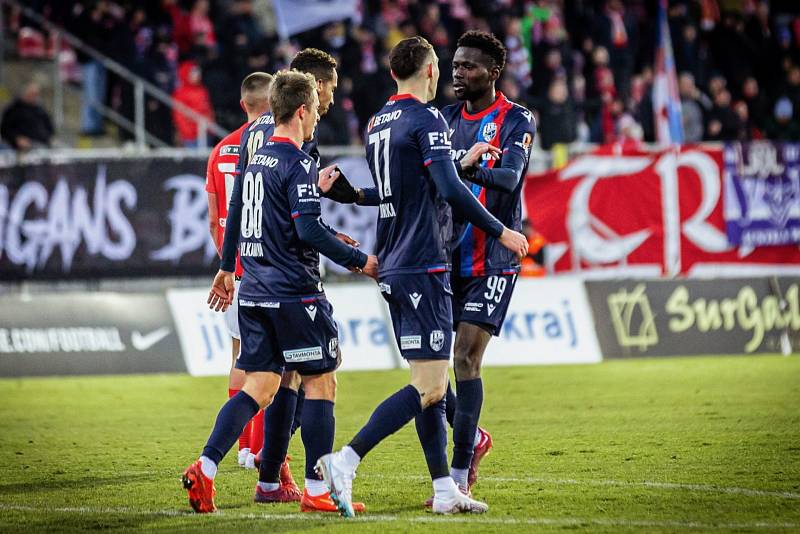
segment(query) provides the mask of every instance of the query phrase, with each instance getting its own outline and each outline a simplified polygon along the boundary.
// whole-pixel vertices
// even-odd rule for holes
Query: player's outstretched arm
[[[468,221],[486,233],[498,239],[500,243],[521,258],[527,255],[527,239],[521,234],[507,228],[481,205],[475,197],[458,178],[454,165],[450,160],[440,159],[431,162],[428,168],[438,191],[446,201]]]
[[[336,263],[346,268],[361,272],[368,264],[368,256],[362,252],[333,235],[329,229],[319,220],[318,216],[311,214],[302,214],[294,219],[294,225],[300,239]]]
[[[355,188],[337,166],[332,165],[321,170],[319,174],[318,186],[322,195],[323,196],[339,203],[355,203],[359,205],[370,206],[376,206],[380,204],[380,198],[377,192],[377,188]]]

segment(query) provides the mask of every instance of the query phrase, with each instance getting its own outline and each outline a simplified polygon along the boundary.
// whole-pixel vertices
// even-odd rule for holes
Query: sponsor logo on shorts
[[[464,311],[467,312],[481,312],[483,308],[483,303],[479,302],[469,302],[464,305]]]
[[[337,357],[337,353],[339,348],[339,341],[337,337],[336,337],[329,339],[328,348],[330,357],[335,358]]]
[[[436,352],[440,351],[444,345],[444,332],[441,330],[435,330],[430,333],[430,337],[429,342],[431,349]]]
[[[487,307],[487,312],[490,317],[496,308],[496,306],[492,304],[488,304]]]
[[[421,349],[422,344],[420,335],[410,335],[408,336],[402,336],[400,339],[400,346],[401,350],[406,350]]]
[[[323,358],[323,353],[321,345],[314,347],[310,347],[285,351],[283,351],[283,358],[288,363],[293,363],[320,360]]]
[[[383,283],[378,283],[380,291],[389,295],[391,295],[391,287],[389,284]]]
[[[409,297],[411,301],[414,308],[415,309],[417,309],[420,301],[422,297],[422,295],[416,292],[409,294]]]
[[[305,310],[312,322],[315,321],[315,317],[317,312],[317,308],[316,306],[312,304],[305,307]]]
[[[265,302],[254,302],[254,301],[239,299],[239,306],[246,307],[276,308],[280,308],[280,302],[273,302],[269,301]]]

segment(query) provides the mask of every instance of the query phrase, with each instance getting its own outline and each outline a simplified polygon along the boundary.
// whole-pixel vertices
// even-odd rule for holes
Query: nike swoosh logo
[[[162,327],[154,331],[144,335],[138,331],[134,331],[131,336],[132,345],[139,351],[144,351],[150,348],[170,334],[171,330],[169,327]]]

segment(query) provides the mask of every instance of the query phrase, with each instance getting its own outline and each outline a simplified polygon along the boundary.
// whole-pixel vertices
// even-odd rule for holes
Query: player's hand
[[[377,280],[378,276],[378,261],[376,255],[368,255],[367,263],[365,265],[361,270],[361,273],[374,279]]]
[[[356,248],[360,246],[360,243],[349,236],[349,235],[339,232],[335,237],[339,240],[346,244]]]
[[[234,273],[221,270],[219,270],[213,281],[207,302],[210,309],[225,312],[232,303],[234,296]]]
[[[318,187],[322,193],[328,193],[331,189],[336,181],[339,177],[340,173],[337,169],[335,164],[333,164],[320,170],[319,172]]]
[[[488,153],[491,159],[498,159],[502,153],[501,149],[485,142],[478,142],[471,147],[459,162],[463,170],[479,164],[484,154]]]
[[[526,256],[527,256],[529,244],[526,237],[522,234],[505,227],[499,239],[500,243],[506,248],[515,254],[520,260]]]

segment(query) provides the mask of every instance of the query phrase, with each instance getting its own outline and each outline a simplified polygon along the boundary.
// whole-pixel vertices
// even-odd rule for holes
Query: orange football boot
[[[184,472],[182,478],[183,487],[187,490],[190,504],[196,513],[211,513],[217,510],[214,501],[216,492],[213,479],[208,478],[202,473],[200,459],[188,466]]]
[[[339,511],[336,505],[331,498],[329,491],[319,496],[311,496],[305,489],[299,504],[302,512],[329,512],[338,513]],[[357,513],[361,513],[365,512],[365,504],[360,502],[352,502],[353,510]]]

